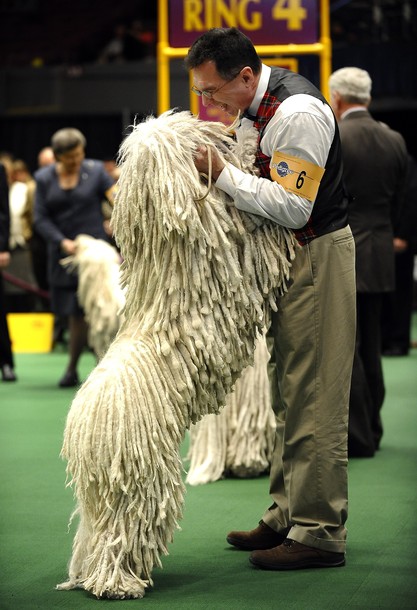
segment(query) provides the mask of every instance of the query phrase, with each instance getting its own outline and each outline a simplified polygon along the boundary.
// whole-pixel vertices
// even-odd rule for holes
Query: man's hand
[[[72,255],[76,253],[76,244],[74,240],[68,239],[63,239],[60,245],[63,252],[68,255]]]
[[[216,181],[225,166],[225,164],[220,157],[216,149],[210,147],[209,151],[207,146],[203,146],[198,149],[196,154],[194,158],[194,162],[197,169],[200,173],[209,174],[209,155],[211,155],[211,172],[212,178]]]
[[[394,252],[397,253],[401,253],[408,249],[408,243],[407,241],[400,238],[394,237],[393,243],[394,247]]]
[[[0,252],[0,268],[4,268],[8,266],[10,262],[10,253],[8,252]]]

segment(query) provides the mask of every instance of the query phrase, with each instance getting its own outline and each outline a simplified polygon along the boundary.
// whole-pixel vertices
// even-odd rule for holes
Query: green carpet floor
[[[154,587],[142,600],[98,601],[83,590],[65,592],[54,590],[56,584],[65,580],[74,529],[68,530],[68,520],[73,507],[72,491],[65,488],[65,465],[59,457],[65,419],[74,391],[56,388],[56,383],[65,366],[65,353],[35,354],[17,354],[16,361],[19,380],[16,384],[0,383],[0,610],[62,609],[79,610],[106,607],[172,610],[199,609],[245,609],[328,610],[361,609],[417,610],[417,350],[413,349],[408,357],[384,358],[387,395],[383,410],[385,433],[380,451],[374,458],[350,460],[350,485],[347,564],[345,568],[276,573],[260,571],[249,566],[247,553],[228,548],[224,537],[230,529],[254,527],[268,503],[268,482],[266,477],[253,480],[225,480],[200,487],[188,487],[184,518],[160,570],[154,569]],[[82,359],[81,373],[85,376],[94,365],[93,357],[87,352]],[[182,449],[186,453],[187,438]]]

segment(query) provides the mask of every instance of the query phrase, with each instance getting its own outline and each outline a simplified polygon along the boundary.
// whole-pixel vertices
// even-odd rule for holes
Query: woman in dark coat
[[[75,238],[80,234],[86,234],[98,239],[107,239],[103,224],[102,201],[107,198],[112,204],[114,181],[105,170],[103,163],[92,159],[85,159],[86,140],[81,132],[73,128],[65,128],[56,132],[52,137],[51,144],[57,162],[35,173],[36,185],[34,220],[36,230],[48,242],[48,258],[51,299],[51,308],[55,316],[68,317],[69,335],[69,362],[63,377],[59,382],[60,388],[79,385],[77,369],[78,360],[86,344],[87,328],[83,312],[78,303],[77,296],[78,279],[76,275],[65,270],[60,263],[61,259],[75,253]]]

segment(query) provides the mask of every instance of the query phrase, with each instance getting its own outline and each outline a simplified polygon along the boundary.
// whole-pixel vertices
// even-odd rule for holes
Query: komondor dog
[[[263,334],[257,341],[254,357],[254,364],[246,368],[236,383],[233,392],[227,396],[225,407],[216,415],[209,415],[190,427],[190,444],[187,457],[189,464],[185,481],[191,485],[205,484],[229,476],[244,478],[255,477],[269,470],[274,445],[276,424],[271,405],[267,367],[270,355]]]
[[[252,363],[256,341],[268,321],[268,312],[289,282],[291,264],[296,248],[293,234],[275,224],[238,211],[229,197],[196,170],[192,157],[200,146],[216,147],[223,158],[247,170],[253,167],[257,134],[251,127],[237,143],[220,123],[202,122],[187,112],[169,112],[136,125],[121,145],[119,189],[111,223],[122,255],[121,282],[126,291],[124,318],[115,340],[75,396],[67,417],[62,454],[67,461],[68,483],[74,486],[79,522],[74,541],[68,581],[59,588],[81,587],[100,598],[139,598],[152,583],[152,569],[160,564],[182,516],[185,489],[179,448],[187,428],[207,414],[218,413],[243,370]]]
[[[120,270],[121,258],[115,247],[103,240],[94,238],[88,235],[80,234],[75,238],[76,248],[76,253],[61,260],[61,264],[70,272],[76,269],[78,277],[78,285],[77,298],[85,313],[86,320],[88,324],[88,344],[93,350],[98,359],[102,358],[113,340],[119,328],[121,320],[121,311],[125,302],[125,297],[120,282]]]
[[[212,482],[230,474],[242,478],[258,476],[269,468],[275,435],[275,418],[270,406],[267,366],[269,356],[263,334],[258,340],[254,355],[254,364],[246,368],[236,382],[233,392],[226,397],[226,404],[219,414],[209,415],[190,427],[190,446],[187,458],[188,464],[186,482],[192,485]],[[121,258],[116,249],[105,241],[81,233],[76,239],[76,253],[60,261],[70,272],[76,270],[78,277],[78,300],[85,313],[88,324],[88,343],[98,358],[102,358],[116,335],[121,321],[121,313],[125,300],[124,293],[120,285],[120,270]]]

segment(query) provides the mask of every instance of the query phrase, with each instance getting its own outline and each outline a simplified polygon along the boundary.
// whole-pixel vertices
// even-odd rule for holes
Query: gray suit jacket
[[[349,222],[355,239],[356,251],[357,292],[385,292],[394,290],[395,284],[393,241],[393,223],[397,215],[400,214],[404,199],[407,167],[407,150],[403,137],[384,124],[375,120],[366,109],[349,113],[339,124],[343,155],[345,185],[351,198],[348,211]]]

